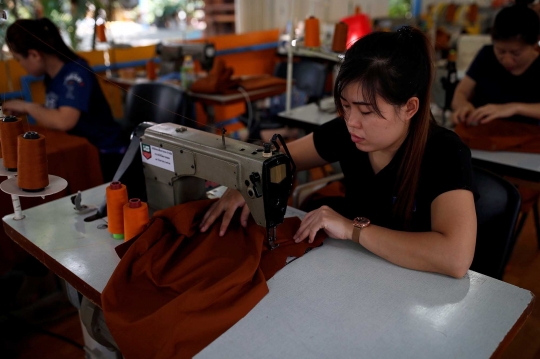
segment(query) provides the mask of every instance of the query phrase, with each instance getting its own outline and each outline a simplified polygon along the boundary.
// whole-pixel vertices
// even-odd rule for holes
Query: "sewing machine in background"
[[[156,44],[156,54],[161,58],[159,76],[180,71],[185,56],[190,55],[195,60],[199,61],[204,71],[210,71],[213,65],[216,52],[215,47],[213,43],[178,43],[169,42]]]
[[[229,188],[237,189],[243,196],[256,223],[266,228],[268,243],[271,249],[275,248],[276,227],[283,222],[287,206],[287,201],[292,188],[292,182],[295,165],[282,138],[275,135],[271,143],[265,143],[264,148],[251,144],[199,130],[170,123],[162,124],[144,123],[137,130],[141,135],[139,140],[145,179],[147,203],[152,210],[159,210],[190,201],[206,198],[206,180],[216,182]],[[280,139],[286,153],[280,153],[277,139]]]

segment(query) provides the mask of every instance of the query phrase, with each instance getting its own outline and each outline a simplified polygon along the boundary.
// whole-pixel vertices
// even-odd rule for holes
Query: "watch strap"
[[[360,237],[360,233],[362,228],[355,226],[353,226],[353,230],[352,239],[353,242],[359,243]]]

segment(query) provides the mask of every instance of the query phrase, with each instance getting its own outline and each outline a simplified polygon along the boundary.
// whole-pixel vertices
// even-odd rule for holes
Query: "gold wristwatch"
[[[370,220],[364,217],[356,217],[353,221],[353,229],[352,240],[357,243],[359,243],[360,237],[360,233],[362,229],[370,225]]]

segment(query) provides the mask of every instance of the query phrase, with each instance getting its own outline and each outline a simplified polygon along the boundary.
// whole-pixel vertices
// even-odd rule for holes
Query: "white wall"
[[[293,12],[295,22],[302,20],[312,15],[316,17],[322,22],[333,24],[337,22],[342,18],[353,14],[355,6],[359,5],[363,12],[367,13],[370,17],[377,17],[386,16],[388,12],[388,0],[236,0],[237,32],[244,32],[262,30],[274,28],[284,29]]]

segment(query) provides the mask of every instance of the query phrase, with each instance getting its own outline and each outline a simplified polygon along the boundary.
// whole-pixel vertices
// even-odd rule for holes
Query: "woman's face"
[[[520,75],[527,70],[527,69],[537,56],[534,46],[530,45],[518,40],[500,41],[494,41],[494,52],[497,59],[502,66],[508,71],[514,75]]]
[[[45,67],[44,63],[43,58],[37,51],[33,50],[29,50],[27,58],[16,52],[12,52],[14,58],[30,75],[35,76],[41,76],[45,74]]]
[[[407,105],[398,107],[388,103],[378,96],[376,100],[379,109],[383,117],[381,117],[374,112],[371,104],[364,100],[362,92],[362,86],[358,82],[347,85],[342,93],[341,100],[344,111],[344,117],[349,131],[351,135],[351,139],[359,150],[366,152],[385,151],[397,151],[406,137],[408,130],[410,117],[416,113],[417,109],[411,115],[407,110]]]

